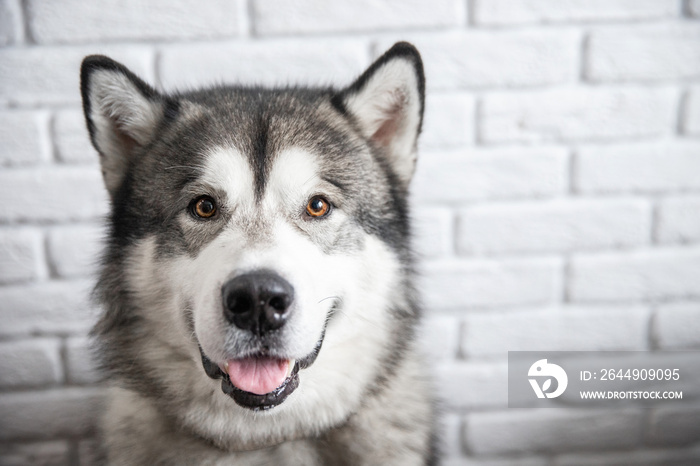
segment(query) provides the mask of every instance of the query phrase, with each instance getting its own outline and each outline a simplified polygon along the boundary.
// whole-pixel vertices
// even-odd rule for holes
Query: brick
[[[485,96],[482,103],[480,115],[481,121],[479,137],[483,142],[518,142],[604,140],[665,135],[675,131],[678,94],[676,88],[605,87],[583,87],[550,89],[538,91],[513,93],[496,93]]]
[[[479,149],[441,154],[423,154],[419,157],[417,170],[412,187],[414,198],[417,202],[436,201],[460,202],[477,200],[540,197],[549,197],[564,194],[568,188],[568,154],[565,149],[552,147],[541,147],[537,148],[499,148]]]
[[[32,387],[52,385],[60,383],[64,377],[60,357],[60,341],[56,339],[43,339],[16,340],[0,342],[0,384],[3,388]]]
[[[691,466],[700,463],[700,448],[696,447],[695,448],[668,450],[644,450],[604,453],[582,453],[563,455],[557,458],[554,464],[556,466],[627,466],[631,465],[640,466]]]
[[[476,102],[472,96],[461,93],[428,93],[426,97],[423,130],[419,140],[420,149],[448,148],[474,144],[475,138],[475,120]]]
[[[99,440],[93,438],[82,440],[78,443],[78,466],[92,466],[100,464],[105,464],[104,454]]]
[[[474,23],[481,25],[506,25],[536,23],[548,23],[602,21],[610,20],[621,21],[671,17],[678,15],[679,3],[671,0],[571,0],[564,2],[551,2],[547,0],[530,0],[513,2],[509,0],[476,0],[474,4]]]
[[[50,43],[86,43],[94,41],[131,40],[196,39],[238,35],[240,31],[240,9],[237,1],[215,0],[200,4],[179,0],[154,0],[147,2],[141,2],[137,0],[108,0],[98,3],[86,3],[79,0],[64,0],[60,2],[46,2],[39,0],[29,0],[27,4],[28,19],[32,36],[36,42],[43,44]]]
[[[654,332],[654,338],[659,348],[671,350],[677,350],[695,348],[700,348],[700,303],[696,302],[681,302],[659,306],[655,315],[653,328]]]
[[[700,241],[700,197],[676,197],[662,200],[659,205],[658,223],[657,230],[657,239],[663,243],[683,243]]]
[[[492,355],[505,356],[510,351],[620,351],[647,350],[647,343],[649,311],[643,307],[615,307],[607,306],[597,307],[565,306],[561,308],[522,310],[515,312],[502,312],[474,313],[464,316],[464,330],[461,341],[461,353],[468,357],[478,357]]]
[[[419,49],[424,60],[426,75],[426,85],[431,89],[470,89],[535,86],[570,82],[578,78],[580,34],[573,30],[532,30],[514,31],[501,30],[497,31],[456,31],[440,34],[411,35],[407,38]],[[393,39],[380,41],[377,50],[382,51],[392,44]]]
[[[451,359],[456,356],[458,347],[460,327],[460,322],[455,316],[449,315],[431,314],[426,316],[418,330],[418,339],[422,352],[430,359],[442,360]]]
[[[16,443],[0,445],[0,464],[7,466],[24,466],[28,465],[37,466],[64,466],[71,463],[71,450],[68,442],[64,440],[57,440],[46,442]]]
[[[79,72],[82,59],[88,54],[103,54],[123,63],[140,76],[153,83],[153,52],[145,46],[118,46],[92,45],[80,47],[50,47],[8,48],[0,49],[0,85],[0,102],[6,100],[12,104],[31,105],[42,103],[80,103]]]
[[[688,11],[691,16],[696,17],[700,17],[700,0],[689,0],[688,3]]]
[[[473,413],[468,416],[465,432],[465,440],[469,451],[479,455],[544,452],[566,452],[580,450],[605,450],[619,448],[631,448],[638,444],[642,434],[643,416],[640,411],[621,409],[603,411],[597,410],[585,410],[571,411],[560,409],[526,409],[489,413]]]
[[[160,62],[160,75],[165,88],[189,88],[199,85],[210,85],[220,83],[258,85],[275,85],[298,84],[308,85],[349,84],[369,63],[366,43],[362,40],[340,39],[329,39],[322,41],[289,40],[258,42],[180,44],[163,48]]]
[[[700,135],[700,86],[692,87],[686,102],[685,116],[685,120],[683,123],[683,132],[692,135]]]
[[[22,41],[23,37],[23,22],[21,8],[19,0],[0,0],[0,46],[4,46],[13,45]]]
[[[507,408],[508,400],[508,379],[507,366],[503,364],[495,364],[491,362],[471,362],[459,361],[440,364],[435,371],[436,383],[440,400],[451,409],[460,409]]]
[[[674,21],[665,24],[641,25],[599,28],[590,34],[587,50],[585,77],[595,82],[604,82],[634,80],[652,80],[700,77],[700,49],[697,45],[700,41],[700,23]]]
[[[87,298],[94,283],[82,281],[70,282],[66,281],[58,282],[49,281],[30,285],[0,287],[0,318],[4,324],[0,328],[0,335],[11,335],[35,333],[50,333],[83,332],[87,330],[96,318],[96,313],[90,309]]]
[[[97,369],[97,362],[93,354],[90,344],[90,339],[83,337],[72,337],[67,340],[65,351],[67,379],[71,384],[91,384],[102,380]]]
[[[12,283],[32,280],[44,276],[43,265],[43,236],[39,231],[25,228],[0,229],[0,283]]]
[[[0,440],[45,439],[57,436],[80,436],[94,432],[96,419],[100,411],[98,407],[103,395],[99,389],[79,388],[67,388],[27,392],[0,394],[0,419],[4,419],[0,426]]]
[[[45,112],[12,111],[0,113],[0,165],[20,165],[33,164],[51,158],[47,127],[48,123],[48,116]]]
[[[576,157],[575,182],[576,189],[582,193],[665,193],[700,189],[700,177],[694,175],[700,171],[700,143],[692,141],[670,141],[664,142],[606,145],[581,147]]]
[[[697,442],[700,437],[700,425],[697,421],[700,417],[700,408],[696,407],[686,407],[682,409],[676,408],[663,408],[654,410],[651,416],[649,429],[646,436],[646,443],[652,445],[665,446],[690,445]]]
[[[425,257],[437,257],[449,255],[452,251],[453,247],[453,215],[450,209],[444,208],[418,207],[413,209],[414,229],[414,243],[419,254]]]
[[[630,199],[626,200],[558,200],[539,202],[476,205],[460,211],[458,226],[458,247],[460,252],[470,254],[492,254],[530,252],[569,252],[577,250],[637,246],[649,243],[651,223],[651,206],[647,201]]]
[[[255,0],[252,4],[253,20],[255,24],[255,32],[260,35],[281,34],[333,33],[353,31],[370,31],[392,29],[451,26],[457,26],[465,23],[466,12],[464,3],[457,0],[436,0],[429,3],[417,1],[387,0],[380,2],[369,0],[359,0],[331,5],[322,0],[301,0],[291,3],[284,0]]]
[[[475,307],[489,307],[519,304],[544,304],[554,302],[561,293],[560,277],[562,265],[559,260],[546,258],[527,260],[520,259],[499,261],[491,260],[473,260],[468,262],[450,261],[433,261],[424,263],[421,289],[424,295],[426,304],[432,309],[461,309]]]
[[[69,163],[97,163],[99,159],[98,153],[92,146],[86,126],[85,119],[81,110],[70,110],[58,111],[54,117],[52,130],[57,152],[58,159],[62,162]]]
[[[96,272],[104,237],[104,230],[101,226],[93,225],[80,225],[82,226],[59,227],[51,229],[48,236],[48,253],[50,266],[56,275],[62,278],[93,276]]]
[[[574,301],[588,302],[593,301],[657,300],[666,299],[679,299],[700,297],[700,248],[667,248],[635,252],[615,254],[597,254],[574,256],[571,265],[571,296]]]
[[[444,457],[452,457],[457,458],[462,455],[462,444],[461,433],[463,425],[463,420],[461,416],[452,412],[444,414],[441,418],[438,427],[439,431],[438,436],[440,450]]]
[[[449,462],[450,458],[445,462],[445,466],[510,466],[514,465],[521,466],[548,466],[549,462],[546,458],[539,456],[525,455],[527,456],[518,455],[514,456],[509,456],[505,458],[475,458],[471,457],[465,458],[454,458],[452,463]]]
[[[80,168],[68,167],[54,167],[35,170],[20,169],[0,171],[0,220],[11,221],[47,221],[62,222],[73,220],[97,218],[107,213],[108,204],[106,191],[103,185],[100,172],[97,167]],[[19,199],[17,193],[23,193]]]

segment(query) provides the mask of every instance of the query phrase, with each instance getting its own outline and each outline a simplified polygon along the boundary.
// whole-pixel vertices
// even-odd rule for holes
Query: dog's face
[[[125,368],[126,358],[113,355],[108,364],[121,378],[149,380],[147,391],[178,405],[183,423],[198,424],[193,418],[211,415],[207,433],[215,433],[239,411],[254,413],[267,439],[284,439],[284,419],[313,431],[340,421],[358,405],[364,392],[382,374],[398,326],[412,307],[396,290],[402,289],[408,267],[406,193],[415,163],[415,146],[423,112],[423,78],[420,59],[413,46],[398,43],[346,90],[222,88],[166,96],[159,94],[122,66],[104,57],[88,57],[82,67],[82,89],[86,116],[93,143],[100,153],[104,178],[112,200],[112,231],[99,291],[108,308],[96,331],[121,351],[133,353],[135,371]],[[246,426],[252,438],[239,440],[246,445],[254,445],[256,426]],[[137,330],[143,335],[123,335]]]

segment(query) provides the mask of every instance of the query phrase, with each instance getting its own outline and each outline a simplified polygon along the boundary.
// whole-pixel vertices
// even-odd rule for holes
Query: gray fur
[[[415,346],[414,331],[421,315],[415,294],[407,205],[408,188],[423,111],[424,78],[419,54],[410,44],[398,43],[346,90],[294,88],[276,89],[225,87],[165,95],[157,92],[121,65],[103,56],[86,57],[80,80],[88,129],[101,158],[103,174],[112,202],[109,239],[95,296],[105,310],[92,332],[99,345],[102,365],[113,387],[103,424],[106,457],[111,465],[166,464],[341,464],[435,464],[433,404],[430,385]],[[301,300],[295,304],[293,320],[281,330],[261,338],[217,323],[221,298],[198,290],[217,290],[226,279],[258,264],[257,249],[271,263],[287,253],[273,248],[287,240],[309,249],[315,261],[353,282],[311,303],[326,314],[311,316]],[[310,346],[297,340],[304,335],[308,341],[324,338],[317,362],[299,373],[300,389],[269,412],[256,413],[236,405],[203,370],[199,347],[210,357],[243,357],[263,350],[279,358],[304,358]],[[275,195],[281,158],[290,157],[290,150],[299,151],[302,163],[311,160],[316,189],[332,199],[333,209],[326,220],[305,217],[302,190]],[[235,196],[239,187],[223,184],[212,176],[212,163],[226,163],[241,154],[252,179],[248,204]],[[193,217],[190,206],[202,194],[217,200],[217,216],[206,220]],[[281,258],[279,272],[295,285],[318,292]],[[203,257],[227,257],[220,274],[204,279],[215,267],[202,267]],[[347,378],[347,360],[357,367],[358,377]],[[312,403],[313,390],[333,390]],[[293,260],[304,270],[304,256]],[[207,334],[216,337],[217,344],[207,341]],[[357,331],[356,340],[342,340]],[[348,263],[348,270],[333,268]]]

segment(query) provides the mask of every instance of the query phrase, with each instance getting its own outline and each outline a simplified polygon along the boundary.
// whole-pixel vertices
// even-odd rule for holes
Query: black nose
[[[280,328],[287,320],[290,313],[290,307],[294,298],[294,289],[288,282],[278,275],[269,271],[257,271],[238,276],[225,283],[222,288],[222,294],[224,313],[227,320],[241,329],[248,330],[258,335]]]

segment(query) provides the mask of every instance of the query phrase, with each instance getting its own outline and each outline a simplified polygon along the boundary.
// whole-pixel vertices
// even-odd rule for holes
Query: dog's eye
[[[306,207],[306,213],[312,217],[321,217],[326,216],[330,212],[331,206],[329,202],[324,198],[320,196],[313,196],[309,201]]]
[[[211,197],[207,196],[201,196],[193,201],[191,205],[191,212],[196,216],[202,218],[209,218],[213,217],[216,213],[217,209],[215,201]]]

